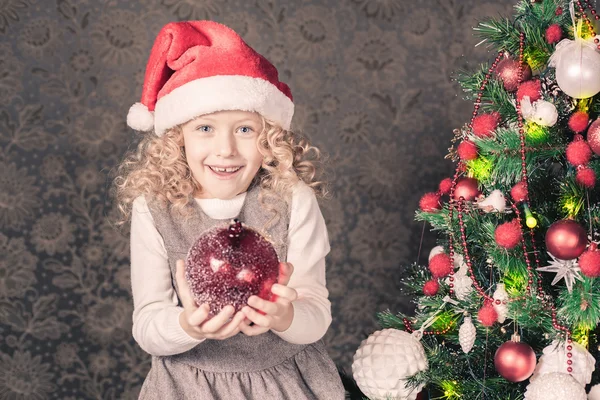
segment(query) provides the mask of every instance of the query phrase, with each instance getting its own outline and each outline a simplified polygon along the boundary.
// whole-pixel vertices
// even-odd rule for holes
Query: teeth
[[[215,167],[209,167],[212,169],[217,172],[235,172],[241,168],[242,167],[229,167],[225,168]]]

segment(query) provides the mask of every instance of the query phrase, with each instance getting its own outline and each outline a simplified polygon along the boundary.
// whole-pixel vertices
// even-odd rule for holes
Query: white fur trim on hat
[[[175,126],[186,122],[198,116],[224,110],[237,110],[257,112],[264,117],[277,123],[284,129],[289,129],[294,111],[294,103],[273,84],[263,79],[239,75],[218,75],[191,81],[175,89],[170,93],[160,98],[156,103],[154,117],[156,134],[160,136],[167,130]]]
[[[127,117],[127,124],[132,128],[138,131],[146,132],[151,131],[154,127],[154,115],[144,104],[137,102],[132,105],[129,110]]]

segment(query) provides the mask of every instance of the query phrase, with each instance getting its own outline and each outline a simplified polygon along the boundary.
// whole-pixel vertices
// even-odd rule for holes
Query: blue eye
[[[238,132],[242,133],[243,134],[248,134],[253,132],[254,131],[251,127],[247,126],[243,126],[238,128]]]
[[[212,127],[207,125],[201,125],[196,128],[197,131],[204,132],[212,132]]]

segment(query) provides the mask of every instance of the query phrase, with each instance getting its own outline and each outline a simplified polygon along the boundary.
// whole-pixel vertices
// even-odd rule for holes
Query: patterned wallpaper
[[[294,92],[297,110],[293,124],[330,155],[329,169],[334,198],[323,205],[333,248],[328,260],[328,281],[335,320],[325,339],[337,365],[349,370],[353,354],[361,340],[377,328],[375,317],[377,311],[408,309],[411,301],[398,293],[401,266],[417,260],[423,226],[412,221],[421,194],[435,189],[439,181],[451,173],[451,165],[443,160],[453,129],[463,124],[470,116],[470,106],[461,100],[458,86],[449,78],[458,68],[472,68],[491,55],[482,47],[476,47],[471,28],[479,17],[510,13],[513,0],[138,0],[0,0],[0,310],[0,399],[136,399],[150,359],[131,338],[131,303],[127,238],[116,233],[110,223],[116,212],[108,193],[111,171],[138,136],[124,125],[127,109],[139,98],[146,60],[156,32],[168,21],[188,19],[213,19],[231,26],[275,64]],[[426,233],[421,255],[427,255],[434,235]]]

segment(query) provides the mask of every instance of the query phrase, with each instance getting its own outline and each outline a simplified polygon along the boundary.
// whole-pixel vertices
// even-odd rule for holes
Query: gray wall
[[[127,240],[115,234],[108,222],[115,210],[107,194],[109,174],[136,135],[123,123],[129,106],[139,99],[145,64],[155,34],[164,23],[180,19],[213,19],[232,26],[254,47],[273,61],[293,90],[297,110],[294,123],[329,154],[334,199],[323,204],[332,246],[327,275],[335,320],[326,338],[332,358],[347,371],[359,342],[376,329],[375,313],[388,308],[400,310],[411,306],[397,291],[402,266],[417,260],[422,226],[411,221],[422,193],[435,190],[439,181],[451,173],[452,165],[443,159],[454,129],[469,120],[471,106],[460,99],[459,89],[449,76],[459,68],[474,68],[479,61],[492,57],[484,48],[476,48],[471,28],[479,17],[511,13],[512,0],[315,0],[311,1],[183,0],[98,1],[92,0],[8,0],[0,2],[0,363],[0,398],[64,399],[97,398],[135,398],[149,365],[149,357],[137,347],[130,334],[132,305],[130,293]],[[431,235],[425,235],[424,256],[433,244]]]

